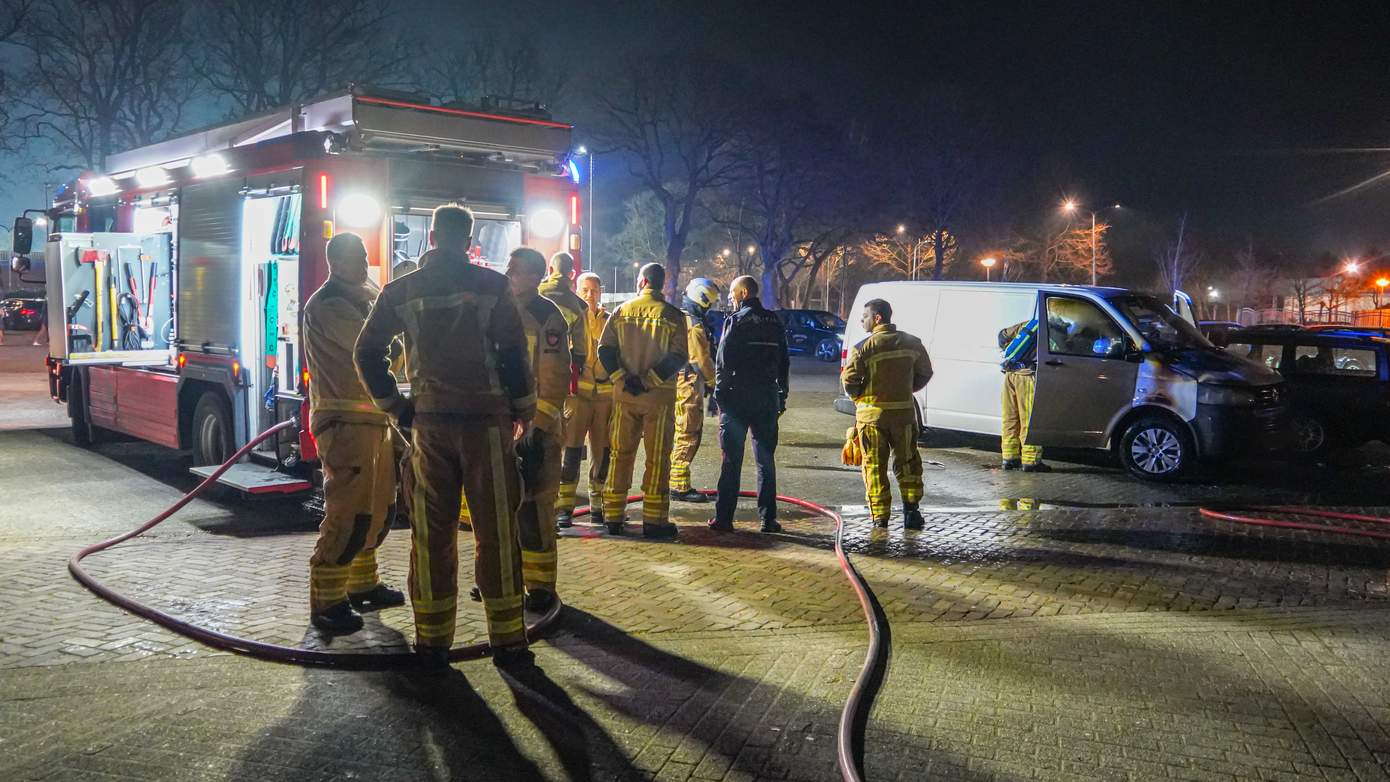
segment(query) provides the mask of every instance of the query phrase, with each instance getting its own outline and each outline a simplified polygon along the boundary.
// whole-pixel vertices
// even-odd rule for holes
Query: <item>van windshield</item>
[[[1109,299],[1110,303],[1135,327],[1144,338],[1157,348],[1165,350],[1187,350],[1213,348],[1212,344],[1190,323],[1181,317],[1168,305],[1153,296],[1127,295]]]

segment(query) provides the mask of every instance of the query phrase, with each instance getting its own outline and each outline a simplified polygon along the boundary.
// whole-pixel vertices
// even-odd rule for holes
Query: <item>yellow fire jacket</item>
[[[706,388],[712,387],[715,381],[715,366],[711,350],[709,333],[703,321],[686,312],[688,359],[687,365],[680,370],[678,377],[678,398],[685,399],[697,394],[703,394]]]
[[[569,329],[568,346],[573,366],[578,371],[584,367],[589,351],[588,346],[591,338],[587,336],[586,303],[575,293],[567,276],[555,273],[544,278],[538,288],[539,294],[556,304],[560,309]]]
[[[408,405],[390,372],[389,347],[397,335],[403,334],[413,406],[419,412],[475,415],[507,415],[519,421],[531,421],[536,411],[535,383],[526,350],[527,342],[519,310],[504,275],[470,263],[466,255],[433,249],[422,256],[419,270],[390,282],[380,294],[356,342],[355,361],[362,380],[377,407],[396,415]]]
[[[925,387],[932,375],[930,359],[920,340],[914,336],[899,331],[891,323],[878,326],[851,350],[841,376],[846,392],[856,403],[856,421],[860,423],[879,423],[885,425],[909,424],[915,420],[913,393]]]
[[[675,375],[688,361],[688,337],[684,313],[666,302],[659,291],[648,288],[620,306],[609,319],[599,341],[600,361],[615,386],[614,395],[615,401],[634,408],[647,408],[674,404],[676,388]],[[644,392],[635,395],[626,389],[625,383],[628,376],[636,377],[643,384]]]
[[[536,417],[533,423],[537,428],[550,433],[558,433],[562,419],[562,408],[569,389],[571,358],[568,342],[569,329],[560,307],[544,296],[532,293],[523,295],[518,299],[523,327],[526,335],[528,354],[536,380]]]
[[[588,399],[592,399],[605,395],[612,395],[613,385],[599,359],[598,352],[599,340],[610,317],[610,312],[600,307],[597,312],[590,312],[586,306],[585,315],[586,323],[585,328],[586,346],[585,357],[578,384],[578,396]]]
[[[386,415],[378,409],[357,374],[353,358],[354,345],[379,290],[370,280],[359,286],[346,284],[330,276],[329,280],[309,298],[304,307],[303,349],[309,374],[310,431],[317,435],[328,424],[334,422],[387,423]]]

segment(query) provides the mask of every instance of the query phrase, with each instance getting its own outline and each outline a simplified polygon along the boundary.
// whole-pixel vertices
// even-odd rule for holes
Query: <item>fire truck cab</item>
[[[579,164],[570,158],[572,125],[554,121],[541,110],[505,111],[453,105],[439,106],[411,96],[354,88],[294,107],[202,130],[109,157],[105,173],[88,174],[60,189],[45,210],[51,228],[43,252],[50,334],[49,377],[51,397],[67,406],[76,440],[86,444],[112,431],[192,453],[193,471],[204,476],[268,426],[298,415],[301,430],[266,442],[224,476],[223,482],[250,493],[292,492],[312,488],[307,478],[317,453],[308,429],[307,384],[313,382],[300,350],[301,304],[326,280],[325,242],[338,230],[359,233],[368,248],[370,273],[381,286],[410,270],[427,247],[431,209],[452,200],[470,207],[476,216],[473,261],[499,269],[513,249],[526,243],[547,255],[563,249],[580,256]]]

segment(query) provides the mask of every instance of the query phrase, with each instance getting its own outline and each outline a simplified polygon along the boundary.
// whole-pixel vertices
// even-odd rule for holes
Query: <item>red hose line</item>
[[[1218,511],[1206,508],[1199,508],[1201,517],[1239,524],[1294,529],[1332,534],[1390,540],[1390,532],[1289,521]],[[1390,519],[1328,511],[1315,511],[1304,509],[1295,509],[1261,508],[1260,511],[1296,515],[1313,516],[1390,524]]]
[[[357,653],[314,650],[255,641],[201,627],[144,604],[105,585],[80,566],[85,558],[138,536],[163,523],[216,482],[220,476],[258,444],[299,422],[292,418],[271,427],[246,444],[193,489],[157,516],[131,531],[81,549],[69,559],[68,568],[73,577],[86,588],[111,603],[180,634],[216,648],[268,661],[345,668],[384,668],[416,665],[413,654],[394,652],[371,652]],[[776,499],[835,522],[836,530],[834,548],[840,566],[859,599],[870,635],[865,661],[841,713],[837,734],[837,762],[845,782],[863,782],[862,760],[864,724],[886,664],[887,623],[868,584],[850,561],[843,547],[844,520],[837,512],[808,500],[778,494]],[[526,628],[529,639],[540,636],[557,620],[563,606],[558,598],[546,614]],[[450,649],[450,662],[483,658],[491,652],[486,642]],[[574,516],[589,515],[589,506],[574,511]],[[740,497],[756,498],[756,492],[742,490]],[[627,497],[627,503],[639,501],[644,495],[637,494]],[[706,495],[715,496],[717,492],[704,489]]]

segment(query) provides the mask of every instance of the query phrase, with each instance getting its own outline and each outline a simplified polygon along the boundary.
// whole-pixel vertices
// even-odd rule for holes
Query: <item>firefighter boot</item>
[[[670,494],[671,499],[683,502],[692,503],[706,503],[710,500],[707,495],[693,488],[689,488],[680,491],[672,490]]]
[[[495,667],[502,668],[515,668],[533,665],[535,658],[534,653],[530,651],[528,646],[525,642],[493,648],[491,656]]]
[[[345,600],[328,607],[321,611],[311,613],[310,619],[312,624],[321,631],[330,635],[345,635],[355,633],[363,627],[363,620],[360,614],[353,609],[349,601]]]
[[[380,582],[371,589],[360,593],[349,592],[349,601],[354,608],[358,609],[373,610],[404,605],[405,601],[405,593]]]
[[[676,526],[670,522],[653,524],[644,522],[642,526],[642,533],[644,538],[656,540],[668,540],[678,538],[678,531]]]
[[[569,510],[562,510],[557,513],[556,524],[557,528],[564,529],[571,528],[573,525],[573,511]]]
[[[620,536],[624,534],[624,523],[621,519],[617,521],[610,521],[604,523],[608,534]]]
[[[1019,469],[1022,465],[1021,459],[1014,458],[1012,459],[1006,458],[1001,461],[1001,468],[1006,471]]]
[[[1026,473],[1047,473],[1052,472],[1052,468],[1045,463],[1039,461],[1034,463],[1027,463],[1022,465],[1022,471]]]
[[[538,587],[527,591],[524,602],[525,608],[528,610],[542,613],[548,610],[554,603],[556,599],[555,593],[549,589]]]
[[[908,530],[922,530],[924,527],[924,519],[916,504],[904,505],[904,527]]]

